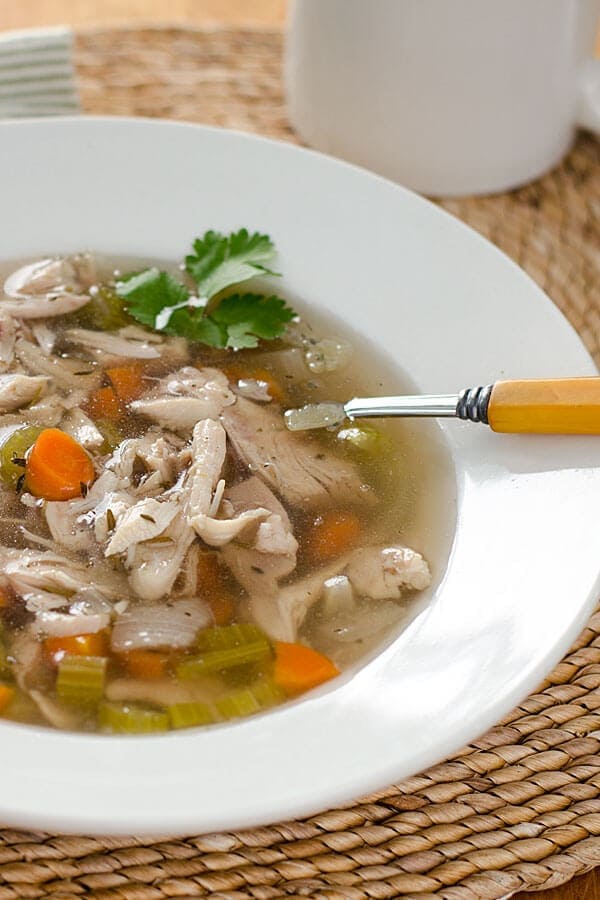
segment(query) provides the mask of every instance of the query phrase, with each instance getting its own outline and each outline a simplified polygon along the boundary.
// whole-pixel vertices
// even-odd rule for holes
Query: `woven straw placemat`
[[[240,832],[157,840],[69,837],[9,830],[0,831],[0,899],[38,896],[148,898],[207,896],[229,900],[294,896],[348,900],[397,897],[475,900],[507,897],[519,890],[556,886],[600,863],[600,608],[567,656],[539,688],[496,727],[448,761],[362,801],[303,820]],[[198,31],[176,29],[106,30],[79,34],[76,49],[78,75],[86,112],[156,116],[218,124],[295,141],[286,119],[281,82],[282,35],[279,31],[229,30]],[[600,245],[600,156],[598,142],[583,134],[562,166],[529,187],[495,197],[446,201],[442,205],[491,239],[533,276],[576,327],[596,360],[600,363],[600,292],[598,272]]]

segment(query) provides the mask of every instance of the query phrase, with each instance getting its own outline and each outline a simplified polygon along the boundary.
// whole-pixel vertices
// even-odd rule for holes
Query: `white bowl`
[[[390,784],[444,758],[496,722],[532,689],[560,658],[587,619],[596,595],[600,556],[598,439],[496,436],[484,427],[452,421],[442,424],[457,474],[458,525],[449,567],[430,604],[389,647],[358,672],[294,704],[238,724],[153,737],[119,738],[70,734],[1,722],[0,821],[11,825],[99,833],[166,833],[238,828],[310,813]],[[194,236],[209,227],[227,230],[242,226],[268,231],[277,243],[287,288],[340,316],[399,362],[422,391],[452,391],[501,378],[595,374],[594,366],[573,330],[535,284],[493,246],[430,203],[369,173],[306,150],[245,135],[195,126],[126,119],[74,119],[0,124],[1,258],[92,248],[109,253],[178,258]]]

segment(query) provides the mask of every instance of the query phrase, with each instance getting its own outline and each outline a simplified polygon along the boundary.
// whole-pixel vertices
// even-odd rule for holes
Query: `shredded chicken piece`
[[[4,283],[4,297],[2,304],[6,311],[21,319],[52,317],[73,312],[89,302],[90,296],[86,291],[94,281],[93,262],[89,256],[77,255],[78,256],[46,259],[24,266],[11,274]]]
[[[47,723],[60,730],[76,730],[79,723],[76,712],[67,708],[41,691],[31,689],[29,693],[36,704],[42,716],[46,719]]]
[[[56,341],[56,333],[48,326],[41,321],[33,320],[30,325],[31,332],[42,352],[49,356],[53,352]]]
[[[376,599],[399,599],[403,589],[424,590],[431,583],[431,576],[427,563],[419,553],[405,546],[392,546],[380,548],[374,547],[359,548],[353,552],[346,570],[347,575],[357,593]]]
[[[25,691],[38,684],[43,673],[44,661],[42,644],[34,638],[29,629],[25,628],[13,636],[10,645],[10,654],[13,660],[13,669],[18,686]]]
[[[13,411],[29,404],[40,396],[48,384],[50,378],[38,376],[31,376],[20,374],[2,374],[0,378],[0,414]]]
[[[104,443],[104,437],[94,423],[78,406],[66,412],[60,423],[62,430],[69,434],[79,443],[87,449],[93,450],[101,447]]]
[[[400,598],[403,590],[424,590],[430,583],[431,578],[427,564],[421,555],[406,546],[360,548],[301,580],[272,591],[252,587],[248,605],[250,617],[275,640],[294,641],[308,611],[321,597],[327,582],[335,576],[344,574],[357,594],[379,600]],[[236,567],[240,562],[223,554],[237,579]]]
[[[281,413],[239,397],[236,404],[223,410],[222,419],[229,437],[237,453],[253,474],[257,475],[290,504],[305,509],[328,505],[333,501],[345,504],[368,502],[371,495],[354,466],[332,454],[321,446],[287,430]]]
[[[25,368],[32,374],[50,377],[58,388],[66,390],[83,391],[87,394],[100,384],[101,372],[93,362],[69,358],[60,357],[56,355],[48,356],[35,344],[22,338],[18,338],[15,345],[15,351],[18,358]]]
[[[6,370],[12,362],[14,357],[14,349],[16,334],[16,324],[12,316],[0,306],[0,371]]]
[[[225,496],[234,513],[241,518],[247,510],[265,511],[266,515],[255,530],[249,542],[243,532],[239,535],[237,543],[223,549],[223,558],[237,581],[251,594],[276,593],[278,580],[287,577],[296,567],[297,542],[292,532],[291,524],[286,510],[267,485],[255,476],[231,487]]]
[[[173,434],[165,433],[153,427],[143,437],[124,440],[115,450],[104,468],[116,474],[123,488],[135,488],[137,492],[148,494],[148,478],[154,473],[158,474],[158,481],[160,489],[173,483],[188,461],[183,441]]]
[[[129,551],[137,544],[141,542],[151,540],[162,534],[179,512],[176,500],[160,502],[152,498],[144,498],[123,512],[117,519],[113,535],[105,551],[106,557]]]
[[[186,682],[177,682],[172,679],[163,679],[150,681],[126,678],[112,680],[106,687],[106,695],[109,700],[120,702],[135,702],[157,704],[164,706],[170,706],[178,703],[209,702],[216,700],[223,693],[223,689],[218,680],[209,677]]]
[[[157,600],[169,593],[173,586],[189,549],[195,537],[194,524],[197,517],[206,516],[211,508],[214,492],[219,482],[221,470],[225,457],[225,434],[221,424],[209,418],[197,423],[194,428],[191,448],[192,462],[173,495],[178,511],[166,529],[152,542],[139,542],[128,555],[126,564],[130,571],[129,577],[131,586],[138,596],[149,601]]]
[[[289,642],[296,641],[298,632],[309,610],[320,599],[325,581],[342,571],[347,561],[347,557],[340,559],[316,572],[291,584],[270,593],[264,592],[253,592],[248,602],[248,610],[251,618],[274,640]]]
[[[62,596],[63,600],[66,595],[89,591],[92,579],[90,567],[50,551],[20,550],[0,546],[0,562],[5,577],[15,592],[26,598],[29,593],[34,593],[39,590]],[[93,571],[94,590],[109,600],[116,599],[126,594],[125,580],[121,574],[104,567],[96,567]]]
[[[160,380],[147,396],[130,404],[131,409],[137,413],[148,417],[165,427],[184,433],[189,432],[197,422],[203,419],[217,419],[225,407],[235,402],[235,395],[230,391],[226,376],[218,370],[209,368],[198,370],[191,367],[186,367]]]
[[[119,357],[124,357],[134,359],[155,359],[160,357],[159,345],[146,339],[148,335],[144,334],[144,339],[130,338],[123,337],[122,332],[108,333],[80,328],[73,328],[65,331],[63,337],[67,342],[82,346],[85,350],[93,355],[95,351],[98,351]]]

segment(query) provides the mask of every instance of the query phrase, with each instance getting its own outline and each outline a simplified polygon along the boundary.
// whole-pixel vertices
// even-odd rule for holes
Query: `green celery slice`
[[[197,640],[197,646],[200,651],[208,651],[224,649],[255,643],[260,640],[268,642],[268,638],[262,630],[255,625],[242,623],[204,629],[199,634]]]
[[[192,679],[208,673],[223,671],[239,666],[261,662],[269,658],[272,651],[269,643],[265,638],[261,638],[256,641],[238,646],[217,650],[207,651],[196,656],[190,657],[179,663],[176,669],[177,676],[183,680]]]
[[[250,688],[246,688],[231,693],[223,697],[216,703],[216,707],[223,718],[228,719],[248,716],[261,711],[261,705]]]
[[[103,731],[120,734],[132,734],[162,732],[169,730],[169,717],[167,713],[152,709],[136,706],[132,704],[103,701],[100,705],[98,711],[98,727]]]
[[[217,721],[209,705],[199,702],[189,702],[169,705],[168,712],[172,728],[183,728],[210,724]]]
[[[226,695],[217,701],[215,705],[220,715],[226,719],[248,716],[273,706],[285,700],[284,692],[276,685],[268,679],[260,679],[248,688],[236,690]]]
[[[41,433],[43,429],[35,426],[17,427],[3,443],[0,448],[0,478],[8,485],[15,486],[25,472],[24,463],[24,458]],[[16,458],[20,463],[13,462]]]
[[[57,697],[65,703],[83,706],[96,704],[103,697],[108,659],[101,657],[66,655],[59,664],[56,685]]]
[[[263,709],[276,705],[284,701],[286,698],[285,692],[271,680],[265,678],[257,681],[252,685],[251,690]]]

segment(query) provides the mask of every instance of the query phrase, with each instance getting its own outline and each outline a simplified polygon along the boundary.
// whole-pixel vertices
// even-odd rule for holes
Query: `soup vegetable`
[[[427,587],[431,576],[423,556],[399,539],[399,446],[385,431],[354,424],[328,432],[298,434],[286,431],[282,414],[286,407],[352,393],[353,349],[344,338],[321,338],[276,294],[239,290],[245,280],[270,277],[275,248],[267,236],[242,231],[226,236],[210,231],[197,241],[181,267],[143,266],[126,273],[88,254],[41,259],[10,269],[0,302],[0,714],[7,718],[65,729],[122,733],[156,732],[231,720],[260,712],[333,679],[401,619],[404,598]]]

